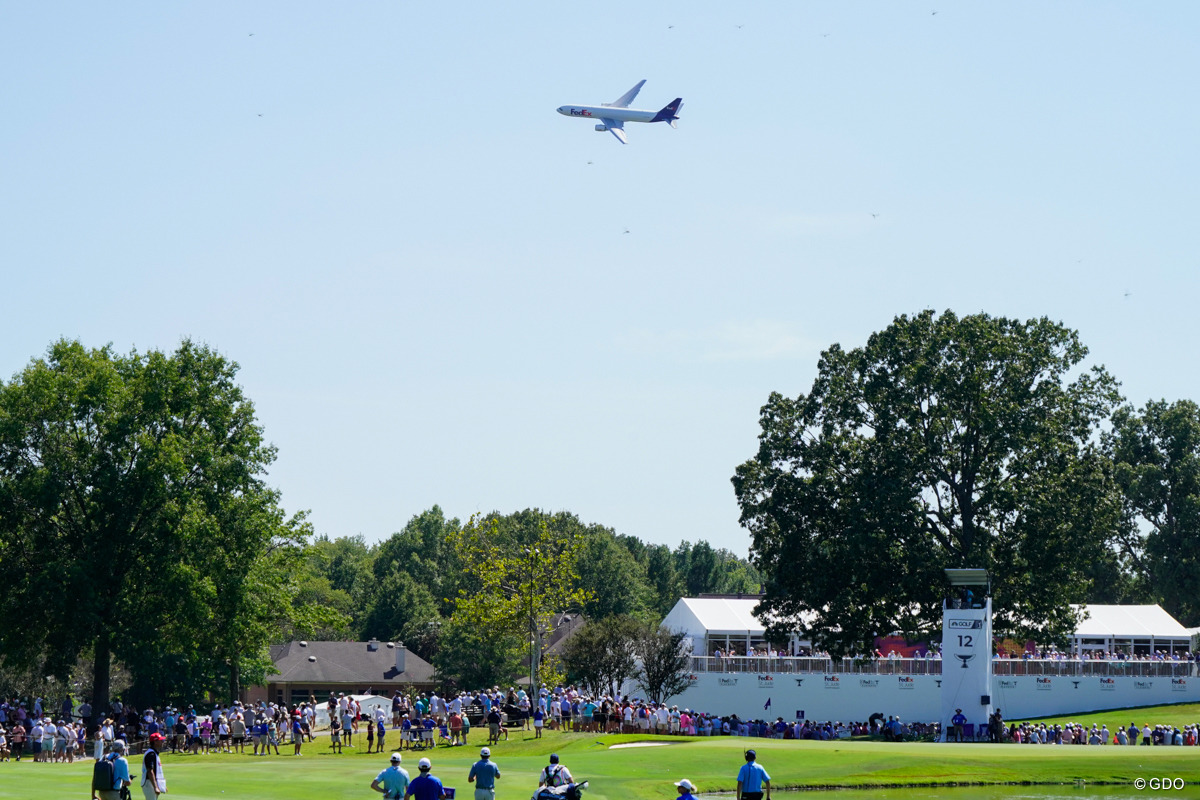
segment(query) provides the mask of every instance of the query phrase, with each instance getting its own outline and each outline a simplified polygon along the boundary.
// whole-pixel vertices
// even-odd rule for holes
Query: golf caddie
[[[381,793],[390,800],[399,800],[403,798],[410,782],[409,773],[400,767],[402,757],[399,752],[393,752],[390,758],[390,766],[379,773],[371,784],[371,789]]]
[[[755,751],[751,749],[745,752],[745,762],[738,774],[736,800],[770,800],[770,776],[762,766],[757,763]]]

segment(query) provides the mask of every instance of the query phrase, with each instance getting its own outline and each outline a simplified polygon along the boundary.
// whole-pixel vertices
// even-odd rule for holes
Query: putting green
[[[1131,786],[1136,778],[1179,778],[1191,786],[1200,784],[1200,752],[1193,748],[1163,747],[1148,748],[904,744],[863,741],[814,742],[749,739],[730,737],[703,739],[548,733],[540,741],[520,732],[492,747],[493,758],[503,771],[497,792],[499,800],[524,800],[530,796],[550,751],[558,752],[577,780],[591,780],[587,800],[669,799],[676,795],[673,782],[687,776],[702,792],[733,791],[744,746],[754,746],[777,787],[803,787],[1022,783],[1071,784],[1078,780]],[[342,755],[329,754],[327,740],[305,745],[303,756],[167,755],[163,759],[172,799],[185,800],[218,798],[268,800],[372,798],[369,783],[387,764],[387,756],[347,749]],[[0,763],[0,798],[87,797],[92,762],[70,765],[33,763]],[[469,747],[440,747],[424,754],[404,751],[402,765],[415,775],[417,759],[428,754],[443,784],[457,788],[459,800],[473,800],[466,776],[487,734],[474,730]],[[610,749],[613,744],[666,740],[669,746]],[[140,763],[133,759],[132,770],[140,773]]]

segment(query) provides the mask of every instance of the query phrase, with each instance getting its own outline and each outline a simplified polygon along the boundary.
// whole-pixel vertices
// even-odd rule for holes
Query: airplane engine
[[[605,125],[601,124],[597,124],[594,129],[598,132],[602,132],[607,131],[607,127]]]

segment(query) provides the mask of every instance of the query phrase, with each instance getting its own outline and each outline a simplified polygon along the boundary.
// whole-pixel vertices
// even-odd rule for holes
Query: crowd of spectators
[[[1186,725],[1183,729],[1169,725],[1144,723],[1140,729],[1137,723],[1131,722],[1127,729],[1119,727],[1111,732],[1106,724],[1097,725],[1093,723],[1090,729],[1086,725],[1069,722],[1064,725],[1026,722],[1009,726],[1005,733],[1005,741],[1020,744],[1091,745],[1144,746],[1196,746],[1200,735],[1200,724]]]
[[[891,742],[937,738],[937,724],[902,722],[898,717],[876,714],[863,723],[722,716],[638,698],[591,695],[574,687],[543,689],[534,696],[515,686],[505,691],[495,688],[441,695],[435,692],[406,695],[396,691],[389,710],[386,703],[376,703],[368,710],[353,696],[332,695],[324,705],[328,716],[330,749],[365,746],[369,752],[384,752],[391,734],[394,750],[466,745],[471,727],[487,726],[489,746],[508,736],[510,727],[534,731],[538,737],[543,729],[597,733],[637,733],[670,736],[732,736],[800,740],[825,740],[874,735]],[[164,737],[162,749],[175,753],[243,753],[254,756],[280,753],[280,745],[291,745],[297,757],[304,743],[315,741],[319,707],[314,698],[295,705],[263,702],[215,706],[203,714],[193,706],[137,709],[114,700],[110,712],[94,717],[86,702],[77,708],[67,699],[51,713],[42,698],[12,698],[0,702],[0,760],[29,758],[37,762],[69,762],[87,755],[97,758],[113,751],[118,740],[127,752],[139,752],[155,733]],[[1195,746],[1200,742],[1200,724],[1183,726],[1136,724],[1110,731],[1106,725],[1022,723],[1005,726],[997,718],[986,734],[991,741],[1032,744]]]
[[[150,708],[140,709],[114,700],[107,715],[94,715],[86,702],[75,708],[71,700],[63,701],[56,720],[45,714],[43,699],[12,697],[0,703],[0,758],[11,757],[19,760],[27,754],[35,761],[71,761],[86,754],[98,758],[113,751],[115,742],[122,742],[125,752],[140,752],[154,734],[163,736],[163,747],[175,753],[248,752],[253,755],[279,754],[279,744],[291,743],[297,756],[302,742],[312,740],[315,726],[314,709],[305,702],[293,708],[269,703],[247,704],[237,703],[227,708],[217,703],[208,714],[201,714],[192,705],[183,710],[168,706],[160,710]]]
[[[87,732],[85,724],[73,716],[73,706],[68,702],[52,713],[40,697],[24,699],[13,697],[0,701],[0,760],[6,761],[14,759],[20,761],[27,756],[34,762],[58,762],[69,763],[83,756]]]

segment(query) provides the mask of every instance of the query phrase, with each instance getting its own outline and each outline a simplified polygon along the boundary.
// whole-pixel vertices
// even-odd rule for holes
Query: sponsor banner
[[[696,674],[689,674],[687,677],[687,683],[688,687],[696,686],[699,682],[699,676]]]
[[[949,619],[947,622],[947,627],[952,630],[981,630],[984,622],[980,619]]]
[[[1050,678],[1038,677],[1040,678],[1036,678],[1036,682],[1035,689],[1042,691],[1048,691],[1052,689],[1052,679]]]
[[[1018,686],[1018,682],[1015,680],[1006,680],[1002,679],[998,681],[1001,689],[1016,689]]]
[[[1183,692],[1187,692],[1187,680],[1180,678],[1176,679],[1172,678],[1170,687],[1171,691]]]
[[[795,715],[797,720],[803,720],[805,717],[805,710],[796,710]]]
[[[823,678],[824,689],[831,689],[835,690],[840,689],[840,678],[835,675],[825,675]]]
[[[1148,690],[1152,689],[1153,681],[1139,680],[1134,680],[1134,690]]]
[[[771,689],[774,685],[774,680],[772,675],[757,675],[757,684],[759,688],[764,688]]]
[[[722,677],[718,679],[718,685],[722,687],[729,687],[736,686],[738,681],[737,678]]]
[[[1112,678],[1100,678],[1099,681],[1101,691],[1116,691],[1116,681]]]
[[[860,687],[869,688],[875,688],[879,686],[880,680],[878,679],[859,679],[859,683]]]
[[[898,687],[902,690],[910,690],[914,689],[916,684],[914,678],[907,676],[898,676]]]

